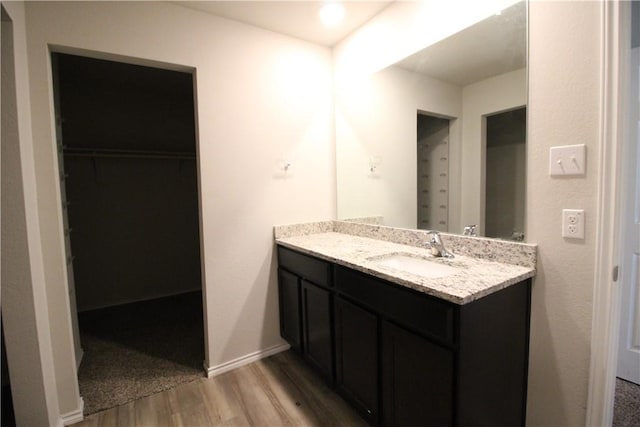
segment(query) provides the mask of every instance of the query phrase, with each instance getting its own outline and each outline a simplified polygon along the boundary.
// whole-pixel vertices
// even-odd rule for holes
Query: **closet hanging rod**
[[[173,159],[192,160],[196,159],[195,155],[152,155],[148,154],[144,155],[140,154],[120,154],[98,153],[65,153],[64,156],[77,157],[107,158],[133,158],[156,159]]]
[[[143,158],[166,159],[195,159],[196,157],[195,153],[183,152],[157,151],[129,150],[122,150],[95,148],[72,148],[64,147],[63,152],[64,156],[83,157],[121,158]]]

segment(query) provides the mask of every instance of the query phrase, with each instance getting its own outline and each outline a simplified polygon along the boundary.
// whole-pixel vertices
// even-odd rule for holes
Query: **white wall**
[[[14,409],[17,424],[23,426],[42,426],[59,424],[59,415],[54,370],[54,363],[49,328],[46,288],[39,234],[32,136],[31,129],[26,50],[25,13],[23,3],[2,2],[7,14],[2,21],[2,101],[1,136],[2,146],[1,161],[2,228],[1,249],[2,317]]]
[[[597,2],[536,2],[530,3],[529,41],[530,45],[529,76],[528,170],[527,189],[527,240],[539,244],[538,272],[533,286],[530,351],[528,412],[527,425],[585,425],[590,355],[590,349],[600,343],[591,342],[592,300],[594,284],[596,205],[599,156],[599,140],[601,3]],[[587,177],[562,179],[548,177],[549,148],[554,145],[579,144],[587,145]],[[584,241],[565,240],[560,236],[562,208],[585,208],[586,230]]]
[[[483,160],[486,154],[486,147],[484,123],[486,115],[505,111],[526,105],[527,97],[526,69],[520,69],[465,86],[462,91],[463,102],[462,149],[461,214],[461,224],[479,224],[478,233],[484,235],[485,197],[485,171],[483,167]]]
[[[339,87],[336,94],[336,110],[337,198],[339,219],[377,215],[384,217],[385,224],[401,227],[417,228],[417,112],[421,111],[451,118],[460,118],[462,113],[460,88],[431,78],[396,67],[390,67],[344,87]],[[451,194],[458,194],[459,161],[460,139],[460,120],[452,120],[450,132],[450,175],[453,179],[449,187]],[[450,202],[450,223],[458,223],[455,215],[459,211],[456,198]],[[369,164],[372,157],[380,161],[376,171],[372,175]]]
[[[136,58],[141,63],[152,61],[173,64],[179,69],[195,69],[199,150],[199,182],[202,204],[202,246],[206,308],[207,366],[214,367],[252,353],[282,345],[278,327],[277,287],[272,232],[273,224],[321,220],[335,217],[335,156],[333,138],[331,75],[331,56],[329,50],[285,36],[167,3],[95,2],[28,2],[27,7],[28,47],[38,192],[49,302],[60,318],[68,318],[68,305],[61,300],[66,284],[53,125],[53,108],[48,46],[63,46],[65,51],[78,53],[80,49],[98,52],[104,57],[114,59],[114,55]],[[73,393],[68,388],[59,391],[62,413],[74,404]],[[75,374],[70,366],[56,366],[56,379],[73,381]],[[54,339],[54,350],[72,355],[71,343],[64,339]],[[276,167],[281,157],[293,162],[286,177]],[[52,329],[59,327],[52,318]]]

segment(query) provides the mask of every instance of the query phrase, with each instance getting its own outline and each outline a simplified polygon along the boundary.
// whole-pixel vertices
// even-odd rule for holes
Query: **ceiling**
[[[499,15],[494,15],[429,47],[399,62],[400,67],[424,74],[436,79],[462,86],[496,75],[526,67],[526,3],[522,1],[506,9]],[[318,16],[319,9],[325,2],[319,1],[297,0],[282,1],[262,0],[247,1],[239,0],[219,0],[215,1],[173,1],[173,3],[196,10],[230,19],[318,44],[330,47],[335,45],[371,19],[395,0],[364,1],[356,0],[342,0],[345,10],[345,19],[333,28],[323,25]]]
[[[373,17],[392,2],[388,0],[372,1],[342,1],[345,8],[345,16],[342,22],[333,27],[327,27],[321,23],[318,17],[319,8],[325,2],[304,0],[278,1],[261,0],[263,1],[177,1],[173,3],[189,8],[234,20],[308,41],[317,44],[331,47],[342,40]]]
[[[490,77],[526,67],[526,6],[524,0],[502,11],[500,15],[494,15],[443,40],[430,46],[398,63],[400,67],[460,86],[464,86]]]

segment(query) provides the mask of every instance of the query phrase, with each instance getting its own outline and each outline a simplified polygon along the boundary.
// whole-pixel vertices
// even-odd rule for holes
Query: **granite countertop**
[[[312,234],[276,238],[277,244],[366,273],[371,275],[460,305],[473,301],[526,279],[535,275],[535,268],[480,259],[455,253],[455,258],[451,259],[433,257],[428,249],[370,238],[335,232],[321,232]],[[429,278],[381,266],[375,262],[376,258],[393,253],[401,253],[417,257],[428,258],[434,262],[458,268],[457,272],[449,276],[438,278]]]

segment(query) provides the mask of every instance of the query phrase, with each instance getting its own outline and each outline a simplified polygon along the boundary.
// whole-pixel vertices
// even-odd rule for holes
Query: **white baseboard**
[[[67,426],[81,421],[85,418],[83,417],[84,407],[84,401],[82,397],[79,397],[79,408],[75,410],[61,415],[62,425]]]
[[[245,355],[235,359],[213,367],[208,367],[206,361],[203,363],[208,378],[211,378],[261,359],[271,356],[280,352],[288,350],[291,346],[288,344],[281,344],[269,348]]]

